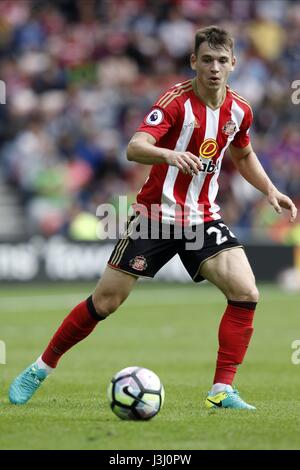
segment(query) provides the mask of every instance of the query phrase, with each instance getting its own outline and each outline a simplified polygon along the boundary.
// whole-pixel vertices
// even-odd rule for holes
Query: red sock
[[[99,321],[105,319],[96,313],[92,300],[92,295],[88,299],[77,305],[65,319],[52,338],[46,349],[42,355],[42,360],[49,366],[55,368],[61,356],[73,346],[88,336],[93,330]]]
[[[224,314],[219,327],[219,346],[216,369],[215,375],[213,383],[219,383],[232,384],[238,365],[242,363],[248,347],[253,331],[253,319],[256,306],[256,302],[250,302],[228,301],[228,306]]]

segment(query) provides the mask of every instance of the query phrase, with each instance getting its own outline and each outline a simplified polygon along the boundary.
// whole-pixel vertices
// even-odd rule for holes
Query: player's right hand
[[[290,223],[294,223],[297,217],[297,208],[291,199],[286,195],[280,192],[275,188],[273,188],[269,191],[268,195],[268,199],[269,203],[273,206],[277,213],[279,214],[283,213],[281,208],[283,208],[290,211]]]
[[[177,167],[182,173],[187,174],[193,176],[198,174],[202,169],[202,163],[199,157],[196,156],[190,152],[186,151],[186,152],[171,151],[168,155],[166,161],[169,165]]]

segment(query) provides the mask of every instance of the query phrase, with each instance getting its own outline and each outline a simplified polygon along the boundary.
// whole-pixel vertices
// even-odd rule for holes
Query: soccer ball
[[[110,406],[113,412],[120,418],[126,420],[148,420],[152,418],[158,413],[162,406],[164,401],[164,389],[159,378],[155,373],[148,369],[140,367],[127,367],[114,375],[108,387],[107,395]]]

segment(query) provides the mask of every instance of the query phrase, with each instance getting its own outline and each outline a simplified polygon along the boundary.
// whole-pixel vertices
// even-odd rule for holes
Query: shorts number
[[[220,245],[228,241],[228,237],[222,234],[222,230],[219,229],[215,227],[211,227],[207,229],[207,234],[210,235],[214,233],[216,234],[216,244],[219,245]],[[235,238],[235,236],[225,224],[221,223],[218,223],[219,227],[224,228],[227,230],[232,238]]]

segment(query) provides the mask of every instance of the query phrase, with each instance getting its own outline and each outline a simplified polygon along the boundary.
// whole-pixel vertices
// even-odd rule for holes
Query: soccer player
[[[140,276],[153,277],[160,268],[177,253],[191,277],[196,282],[207,279],[223,292],[227,299],[227,305],[219,327],[219,346],[213,384],[204,404],[208,408],[219,407],[255,410],[254,406],[247,404],[231,386],[238,366],[243,362],[253,331],[253,319],[259,296],[254,276],[243,248],[234,235],[222,221],[215,199],[218,191],[218,179],[225,150],[229,148],[233,162],[240,173],[246,180],[265,195],[270,203],[279,214],[283,208],[290,211],[290,221],[294,222],[297,215],[297,208],[287,196],[279,192],[267,176],[251,146],[249,132],[252,121],[251,107],[245,99],[227,86],[228,77],[237,62],[233,52],[233,39],[227,31],[211,26],[196,32],[194,50],[191,56],[191,66],[195,73],[195,78],[173,86],[160,96],[129,143],[127,151],[128,160],[152,166],[149,176],[137,197],[136,211],[128,222],[126,234],[117,243],[109,260],[108,265],[93,294],[74,308],[62,323],[39,358],[16,378],[10,386],[9,395],[11,403],[22,404],[27,402],[45,379],[56,367],[62,355],[77,343],[87,337],[99,323],[116,310],[129,294]],[[132,237],[132,232],[146,220],[155,220],[159,228],[155,236],[149,237],[149,231],[138,237]],[[174,229],[179,226],[192,229],[195,237],[203,233],[203,243],[190,247],[186,233],[176,238]],[[168,238],[164,233],[165,227],[171,227]]]

